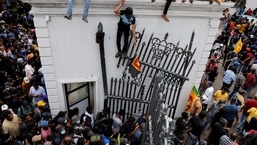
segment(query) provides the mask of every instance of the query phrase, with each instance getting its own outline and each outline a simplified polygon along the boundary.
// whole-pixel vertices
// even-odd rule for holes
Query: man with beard
[[[2,126],[2,130],[4,134],[10,133],[9,134],[14,137],[15,137],[15,138],[19,136],[20,132],[20,126],[21,120],[16,114],[12,114],[8,109],[7,111],[3,112],[3,115],[5,119],[3,122]]]

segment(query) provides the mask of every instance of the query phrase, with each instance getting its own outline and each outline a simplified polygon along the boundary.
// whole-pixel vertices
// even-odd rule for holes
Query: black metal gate
[[[109,93],[107,96],[107,105],[113,113],[117,112],[122,109],[124,109],[126,113],[125,119],[128,116],[139,116],[145,113],[146,115],[151,99],[154,83],[154,79],[159,71],[162,71],[164,74],[164,86],[163,93],[167,95],[165,102],[168,106],[168,114],[170,117],[174,117],[177,106],[178,101],[182,87],[185,81],[188,80],[187,76],[189,75],[190,71],[193,66],[195,62],[192,58],[196,50],[191,51],[194,35],[194,31],[192,33],[189,45],[184,48],[179,47],[179,42],[176,44],[168,42],[167,43],[168,33],[166,33],[163,40],[162,40],[151,35],[147,42],[143,42],[143,38],[145,30],[143,30],[142,33],[137,32],[137,36],[138,42],[137,48],[130,46],[126,59],[119,59],[117,67],[125,67],[123,74],[121,78],[112,78],[111,80]],[[136,50],[138,50],[138,55],[141,63],[142,73],[133,79],[128,72],[129,65]],[[132,39],[130,36],[130,43]]]

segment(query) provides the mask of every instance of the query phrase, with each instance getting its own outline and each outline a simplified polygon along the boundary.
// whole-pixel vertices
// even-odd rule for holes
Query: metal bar
[[[188,70],[187,74],[186,75],[187,78],[192,68],[195,63],[195,60],[192,61],[192,59],[196,51],[196,47],[193,52],[191,57],[190,57],[189,61],[192,62],[192,63],[189,69]]]
[[[132,99],[136,99],[136,96],[137,86],[134,82],[133,84],[134,88],[133,97]],[[135,101],[132,105],[131,113],[133,113],[133,109],[135,114],[136,112],[136,107],[134,107],[137,102]]]
[[[98,32],[96,34],[96,43],[99,43],[100,52],[101,66],[103,83],[104,93],[106,95],[108,94],[108,90],[107,77],[106,65],[105,60],[104,45],[104,39],[105,33],[103,31],[103,26],[101,22],[99,22],[98,27]]]
[[[177,105],[179,97],[181,90],[181,86],[180,86],[178,91],[177,93],[177,88],[175,88],[175,90],[174,94],[177,94],[175,98],[175,104]],[[171,116],[173,118],[174,118],[177,107],[176,106],[173,110],[173,112]],[[174,104],[173,102],[172,104]]]
[[[180,74],[181,72],[182,70],[182,74],[181,75],[185,76],[184,75],[188,64],[189,54],[190,52],[186,50],[187,47],[186,45],[186,48],[185,48],[183,53],[181,57],[181,58],[180,62],[184,56],[184,61],[183,62],[180,66],[180,68],[178,72],[176,72]]]
[[[128,100],[128,91],[129,91],[129,77],[128,77],[128,81],[126,83],[124,82],[124,85],[127,88],[125,90],[124,98],[127,98],[127,100]],[[124,101],[124,110],[126,111],[126,110],[129,110],[127,109],[127,103],[128,101]],[[123,117],[123,122],[124,122],[125,116]],[[128,118],[128,112],[126,113]],[[126,86],[125,85],[126,85]],[[121,107],[122,107],[122,106]]]
[[[173,47],[172,51],[174,52],[170,55],[168,56],[171,57],[169,61],[168,60],[168,65],[166,66],[166,70],[170,70],[169,67],[171,67],[171,62],[173,62],[173,59],[177,59],[176,58],[172,56],[174,56],[176,51],[175,51],[178,47],[180,42],[178,40],[176,47],[174,44],[172,45]]]
[[[117,89],[116,91],[117,83],[117,78],[115,78],[114,85],[114,96],[116,96],[116,93]],[[114,112],[118,111],[115,109],[115,105],[116,99],[113,99],[113,105],[112,103],[113,108],[113,112]],[[118,93],[118,95],[119,95],[119,94]]]
[[[153,37],[153,35],[152,33],[148,41],[146,48],[145,54],[147,54],[148,49],[150,45],[151,41]],[[144,60],[146,55],[143,55],[142,61],[146,61]],[[149,52],[147,58],[148,58],[149,58],[150,54]],[[149,48],[150,52],[152,51],[150,50]],[[140,53],[141,55],[141,52]],[[148,59],[147,59],[147,60],[148,60]]]
[[[179,49],[182,49],[183,50],[181,47],[177,47],[176,51],[177,50],[177,54],[175,55],[176,59],[173,61],[173,64],[171,68],[173,68],[173,71],[171,70],[173,72],[176,72],[177,69],[177,70],[180,63],[177,63],[177,60],[178,62],[181,62],[182,58],[183,58],[183,54],[180,56],[180,60],[178,61],[178,59],[180,54],[178,52]],[[176,64],[177,64],[177,65]],[[176,66],[175,65],[176,65]]]
[[[109,105],[110,109],[110,110],[112,113],[114,109],[110,107],[113,105],[111,104],[112,102],[110,97],[108,96],[113,95],[113,88],[114,90],[113,85],[114,85],[113,82],[114,80],[112,76],[111,80],[110,91],[110,95],[107,96],[107,101]],[[109,112],[109,114],[110,114],[110,113]]]
[[[129,98],[130,96],[129,100],[129,104],[128,107],[129,105],[128,111],[130,111],[129,114],[129,116],[132,116],[133,104],[133,102],[131,100],[133,99],[134,95],[131,94],[135,93],[133,91],[133,84],[130,80],[130,85]]]

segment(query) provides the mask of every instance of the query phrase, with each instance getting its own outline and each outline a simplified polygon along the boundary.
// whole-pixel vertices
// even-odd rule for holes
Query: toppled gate
[[[147,43],[143,42],[144,30],[141,33],[137,32],[137,40],[138,42],[137,49],[130,45],[126,59],[119,59],[117,66],[117,68],[123,66],[125,67],[122,78],[112,78],[111,80],[109,93],[107,96],[106,106],[110,107],[111,113],[115,113],[122,109],[126,111],[126,113],[122,120],[130,116],[134,116],[136,118],[143,114],[146,114],[150,117],[142,137],[141,145],[147,144],[148,145],[167,144],[167,145],[172,143],[167,142],[167,129],[163,128],[165,121],[159,121],[164,119],[168,116],[172,118],[174,117],[178,102],[181,90],[195,62],[192,58],[196,50],[191,51],[191,49],[194,37],[194,31],[192,33],[189,45],[184,48],[179,47],[179,42],[175,44],[167,42],[168,34],[165,34],[164,39],[162,40],[151,35]],[[132,78],[129,74],[128,70],[134,54],[133,50],[139,50],[137,53],[139,57],[142,71],[143,72],[136,77]],[[156,85],[162,80],[162,85],[160,86]],[[132,37],[130,37],[129,44],[131,44]],[[157,74],[161,73],[163,75],[159,75],[157,80]],[[167,104],[165,106],[163,109],[163,104]],[[158,97],[162,96],[161,99]]]

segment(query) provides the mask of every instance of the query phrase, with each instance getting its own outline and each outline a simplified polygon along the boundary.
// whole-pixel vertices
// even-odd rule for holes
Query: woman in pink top
[[[41,120],[40,122],[41,132],[41,136],[43,141],[47,141],[49,138],[50,137],[52,136],[52,131],[50,127],[48,127],[48,120]]]

